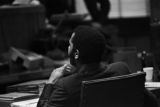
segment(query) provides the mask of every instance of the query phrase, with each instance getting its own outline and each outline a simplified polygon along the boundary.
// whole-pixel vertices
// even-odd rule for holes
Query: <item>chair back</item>
[[[107,78],[100,79],[94,80],[84,81],[82,82],[81,97],[80,107],[142,107],[144,100],[144,94],[145,84],[144,86],[145,80],[145,75],[147,75],[143,72],[139,73],[134,73],[127,75],[120,76]]]
[[[137,51],[136,47],[120,47],[116,49],[118,51],[114,53],[113,56],[113,62],[117,62],[121,61],[127,63],[132,73],[136,73],[137,71],[141,70],[141,64],[140,60],[137,56]]]

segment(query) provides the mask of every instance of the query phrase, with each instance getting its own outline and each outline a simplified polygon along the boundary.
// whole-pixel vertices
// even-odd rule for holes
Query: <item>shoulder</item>
[[[120,67],[127,68],[125,67],[129,68],[128,67],[127,63],[123,62],[113,62],[115,63],[108,64],[108,69],[115,67],[118,68],[122,68]]]
[[[56,86],[60,87],[68,91],[72,90],[72,87],[74,89],[75,88],[81,84],[81,79],[79,78],[77,73],[64,77],[57,81]]]
[[[77,76],[76,72],[75,74],[70,75],[62,78],[59,80],[59,83],[66,83],[70,82],[74,80],[76,80]]]
[[[109,64],[107,68],[107,72],[113,72],[115,75],[116,76],[124,75],[129,74],[131,73],[129,67],[127,63],[123,62],[117,62]]]

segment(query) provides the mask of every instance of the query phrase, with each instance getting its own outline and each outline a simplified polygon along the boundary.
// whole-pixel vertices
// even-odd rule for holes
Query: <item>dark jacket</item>
[[[85,80],[90,80],[99,78],[110,77],[115,76],[128,74],[130,73],[127,65],[126,64],[119,62],[121,63],[115,63],[108,66],[108,67],[97,64],[95,64],[85,67],[80,68],[82,69],[78,69],[80,73],[76,73],[69,76],[67,76],[59,80],[55,85],[47,84],[44,88],[39,101],[37,107],[79,107],[80,100],[81,82]],[[88,71],[93,71],[87,73],[82,71]],[[148,93],[147,96],[149,95]]]
[[[89,12],[90,13],[93,20],[94,21],[99,22],[103,24],[103,23],[107,23],[105,22],[107,21],[110,9],[110,4],[109,0],[84,0],[84,1]],[[100,9],[97,5],[98,2],[100,5]]]

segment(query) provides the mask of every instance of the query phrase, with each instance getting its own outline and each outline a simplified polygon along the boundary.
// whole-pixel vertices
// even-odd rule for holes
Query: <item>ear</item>
[[[80,58],[79,57],[79,50],[76,49],[74,57],[76,59]]]

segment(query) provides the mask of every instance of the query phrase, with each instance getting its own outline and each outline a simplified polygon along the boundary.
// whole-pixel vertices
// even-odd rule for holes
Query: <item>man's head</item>
[[[87,26],[78,26],[74,31],[72,34],[72,36],[69,42],[70,42],[70,45],[68,49],[68,53],[70,57],[71,63],[72,64],[74,65],[78,63],[85,64],[95,63],[99,63],[101,60],[105,47],[105,39],[103,35],[97,30],[91,27]]]

